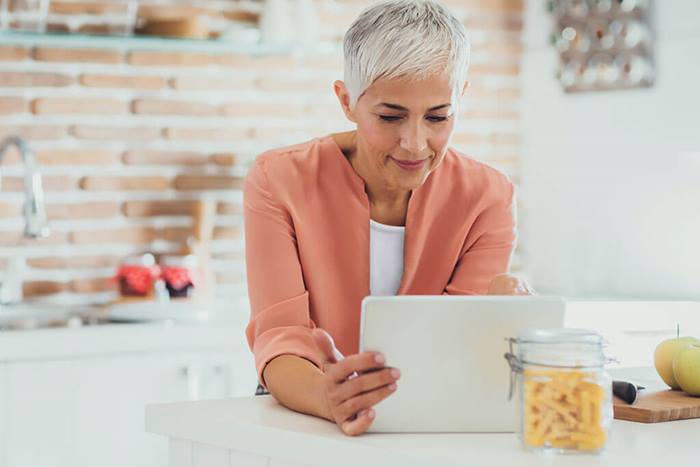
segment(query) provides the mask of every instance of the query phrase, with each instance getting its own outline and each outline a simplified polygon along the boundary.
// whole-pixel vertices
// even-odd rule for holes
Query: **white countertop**
[[[243,341],[239,327],[231,325],[182,325],[159,323],[121,323],[71,328],[50,328],[21,331],[0,331],[0,362],[85,357],[122,353],[167,350],[187,350],[223,347],[241,350]]]
[[[244,350],[246,346],[244,330],[248,320],[248,313],[237,309],[224,299],[212,302],[205,306],[187,302],[173,302],[157,306],[148,302],[119,305],[118,310],[112,307],[71,306],[37,302],[0,307],[0,322],[25,318],[36,318],[40,323],[64,322],[67,317],[83,317],[71,326],[41,327],[34,329],[0,329],[0,362],[91,357],[95,356],[136,352],[185,351],[211,349]]]
[[[384,467],[431,466],[450,467],[473,465],[484,466],[588,466],[633,467],[684,466],[696,465],[700,456],[700,419],[651,424],[645,424],[614,420],[610,440],[605,451],[599,455],[546,455],[523,451],[515,434],[366,434],[356,437],[344,436],[335,425],[327,421],[291,411],[278,404],[270,395],[244,398],[152,405],[146,408],[146,430],[161,435],[313,466]],[[646,383],[652,387],[659,379],[652,380],[653,369],[620,370],[615,377],[636,375],[635,382]]]

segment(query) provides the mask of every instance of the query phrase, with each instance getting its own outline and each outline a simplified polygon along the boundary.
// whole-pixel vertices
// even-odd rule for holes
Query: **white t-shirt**
[[[382,224],[370,219],[370,295],[395,295],[399,288],[403,272],[405,226],[394,226]]]

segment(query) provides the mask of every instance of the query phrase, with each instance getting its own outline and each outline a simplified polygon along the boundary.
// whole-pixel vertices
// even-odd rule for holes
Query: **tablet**
[[[510,368],[504,356],[509,347],[506,338],[515,337],[525,329],[551,329],[563,327],[565,304],[563,298],[550,296],[368,296],[362,302],[359,351],[378,351],[385,355],[388,366],[398,368],[401,372],[396,391],[375,406],[376,416],[368,432],[516,432],[516,396],[508,402]]]

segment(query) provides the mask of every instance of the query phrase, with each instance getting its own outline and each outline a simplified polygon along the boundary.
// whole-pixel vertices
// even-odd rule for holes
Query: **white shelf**
[[[339,45],[332,43],[322,43],[312,46],[271,46],[260,44],[242,44],[227,40],[219,39],[184,39],[148,36],[128,36],[124,37],[60,33],[38,33],[14,31],[0,31],[0,45],[21,45],[65,47],[103,48],[123,50],[149,50],[194,52],[257,55],[283,55],[331,52],[340,51]]]

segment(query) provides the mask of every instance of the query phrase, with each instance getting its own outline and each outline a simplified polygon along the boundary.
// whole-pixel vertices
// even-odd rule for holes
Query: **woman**
[[[428,0],[394,0],[365,9],[349,29],[344,39],[345,79],[334,83],[334,89],[346,117],[356,125],[356,130],[322,137],[297,145],[260,154],[245,181],[244,204],[247,271],[252,314],[246,333],[255,358],[260,382],[282,404],[297,411],[322,417],[337,423],[343,432],[352,436],[365,432],[375,415],[371,407],[395,391],[400,371],[389,367],[380,354],[357,353],[361,302],[368,294],[505,294],[528,293],[527,285],[506,274],[515,242],[514,187],[504,175],[449,148],[461,97],[467,87],[466,76],[469,48],[464,26],[445,7]]]

